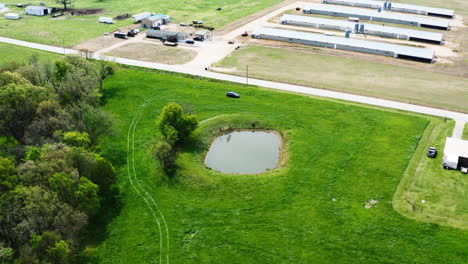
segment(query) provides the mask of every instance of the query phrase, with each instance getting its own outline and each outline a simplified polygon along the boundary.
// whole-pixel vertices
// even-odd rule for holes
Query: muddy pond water
[[[280,136],[275,133],[262,131],[236,131],[217,137],[213,142],[205,158],[205,165],[212,169],[223,173],[244,174],[255,174],[263,172],[276,167],[279,159],[281,141]]]

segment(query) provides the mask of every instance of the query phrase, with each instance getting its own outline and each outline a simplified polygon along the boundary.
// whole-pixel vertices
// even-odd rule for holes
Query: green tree
[[[35,161],[37,161],[41,159],[42,153],[40,149],[36,147],[31,147],[26,153],[26,160]]]
[[[34,86],[16,73],[4,72],[6,73],[0,73],[0,134],[8,136],[13,136],[18,142],[24,142],[24,138],[25,128],[31,123],[35,116],[38,104],[46,98],[46,90],[42,88]]]
[[[69,174],[62,172],[61,173],[57,173],[52,176],[49,180],[49,187],[52,191],[56,192],[60,200],[64,202],[71,203],[74,197],[75,185],[76,185],[74,180],[73,180]]]
[[[173,174],[176,167],[176,159],[177,155],[173,147],[173,146],[163,139],[161,140],[160,140],[156,146],[155,150],[156,156],[158,159],[164,171],[168,174]]]
[[[67,242],[63,240],[60,241],[55,243],[55,245],[51,247],[47,250],[47,252],[49,259],[52,263],[61,264],[69,263],[68,262],[68,257],[70,253],[70,249]]]
[[[79,180],[78,185],[74,193],[75,197],[75,201],[77,208],[85,212],[89,215],[95,214],[99,208],[100,202],[98,192],[99,189],[97,185],[92,182],[85,177],[81,177]]]
[[[14,251],[12,248],[6,247],[0,247],[0,263],[9,264],[7,263],[12,263],[14,255]]]
[[[99,81],[99,91],[102,92],[103,84],[104,79],[109,76],[114,74],[115,71],[117,67],[117,64],[113,62],[101,61],[94,61],[95,65],[96,65],[95,69],[95,73]]]
[[[11,159],[7,158],[0,157],[0,195],[5,192],[14,188],[18,183],[18,178],[16,174],[16,170],[14,162]]]
[[[80,147],[84,148],[88,148],[91,142],[90,141],[89,136],[87,132],[83,132],[83,133],[75,131],[70,131],[72,132],[65,132],[63,138],[64,143],[70,146]]]
[[[198,121],[194,115],[186,114],[184,113],[184,109],[179,104],[175,103],[170,103],[164,107],[157,121],[158,126],[162,134],[168,141],[170,143],[176,144],[187,139],[191,133],[195,130],[198,125]]]

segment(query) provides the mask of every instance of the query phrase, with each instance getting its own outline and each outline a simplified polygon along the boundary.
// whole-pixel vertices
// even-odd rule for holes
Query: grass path
[[[164,217],[158,205],[153,197],[147,192],[138,179],[137,174],[135,163],[135,131],[139,121],[141,117],[141,114],[144,109],[152,100],[156,99],[156,96],[151,96],[141,105],[136,113],[128,130],[127,141],[127,166],[128,178],[133,188],[138,195],[143,199],[150,210],[154,218],[157,223],[159,231],[160,257],[160,263],[163,263],[163,247],[164,242],[163,235],[163,231],[161,225],[160,216],[166,235],[166,241],[165,245],[166,249],[165,251],[166,257],[165,259],[167,264],[169,264],[170,256],[169,248],[169,243],[170,239],[168,226]],[[156,214],[154,209],[155,207],[159,217]],[[132,170],[129,168],[132,167]]]

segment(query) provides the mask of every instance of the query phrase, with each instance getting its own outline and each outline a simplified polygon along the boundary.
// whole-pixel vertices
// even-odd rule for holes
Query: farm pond
[[[223,173],[238,174],[256,174],[264,172],[277,166],[279,160],[281,140],[279,135],[273,132],[259,131],[235,131],[216,138],[211,145],[209,150],[205,158],[205,162],[206,166],[212,169]]]

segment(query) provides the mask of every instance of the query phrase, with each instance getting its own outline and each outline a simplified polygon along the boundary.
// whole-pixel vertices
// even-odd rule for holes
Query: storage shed
[[[16,20],[21,18],[20,14],[14,13],[8,13],[4,15],[4,18],[7,19]]]
[[[27,15],[42,16],[50,14],[52,12],[52,8],[51,7],[41,6],[27,6],[25,9],[25,14]]]
[[[447,137],[444,151],[443,164],[444,168],[459,169],[464,168],[468,168],[468,141],[451,137]]]
[[[252,38],[256,38],[283,41],[302,44],[329,48],[346,50],[380,55],[403,59],[408,59],[422,62],[431,63],[434,59],[434,51],[429,49],[412,47],[401,45],[391,44],[372,41],[353,39],[331,36],[320,34],[286,30],[269,28],[261,28],[256,30],[251,34]]]
[[[179,41],[183,41],[188,38],[188,34],[179,32],[175,32],[158,30],[148,29],[146,32],[146,36],[149,38],[155,38],[163,40],[166,40],[170,38],[175,38]]]
[[[313,14],[326,15],[349,18],[350,17],[356,17],[360,19],[367,20],[384,22],[408,25],[420,27],[424,27],[445,30],[450,30],[449,22],[446,20],[429,18],[411,15],[394,13],[385,13],[372,10],[367,10],[355,8],[316,4],[311,4],[303,9],[303,13],[308,14]]]
[[[378,25],[366,23],[359,23],[334,19],[329,19],[307,16],[303,16],[284,14],[280,20],[282,24],[303,26],[341,31],[352,30],[357,34],[363,34],[379,36],[383,37],[400,39],[430,43],[439,44],[443,44],[444,42],[443,35],[439,33],[424,31],[402,28]]]
[[[388,10],[407,13],[411,13],[423,15],[434,16],[446,18],[453,18],[455,15],[454,10],[441,8],[436,8],[424,6],[415,5],[399,3],[388,1],[364,0],[322,0],[323,3],[328,4],[333,4],[350,6],[376,9],[381,8]]]
[[[147,28],[151,28],[158,27],[165,24],[170,22],[170,17],[166,15],[162,14],[156,14],[142,20],[142,26]]]

